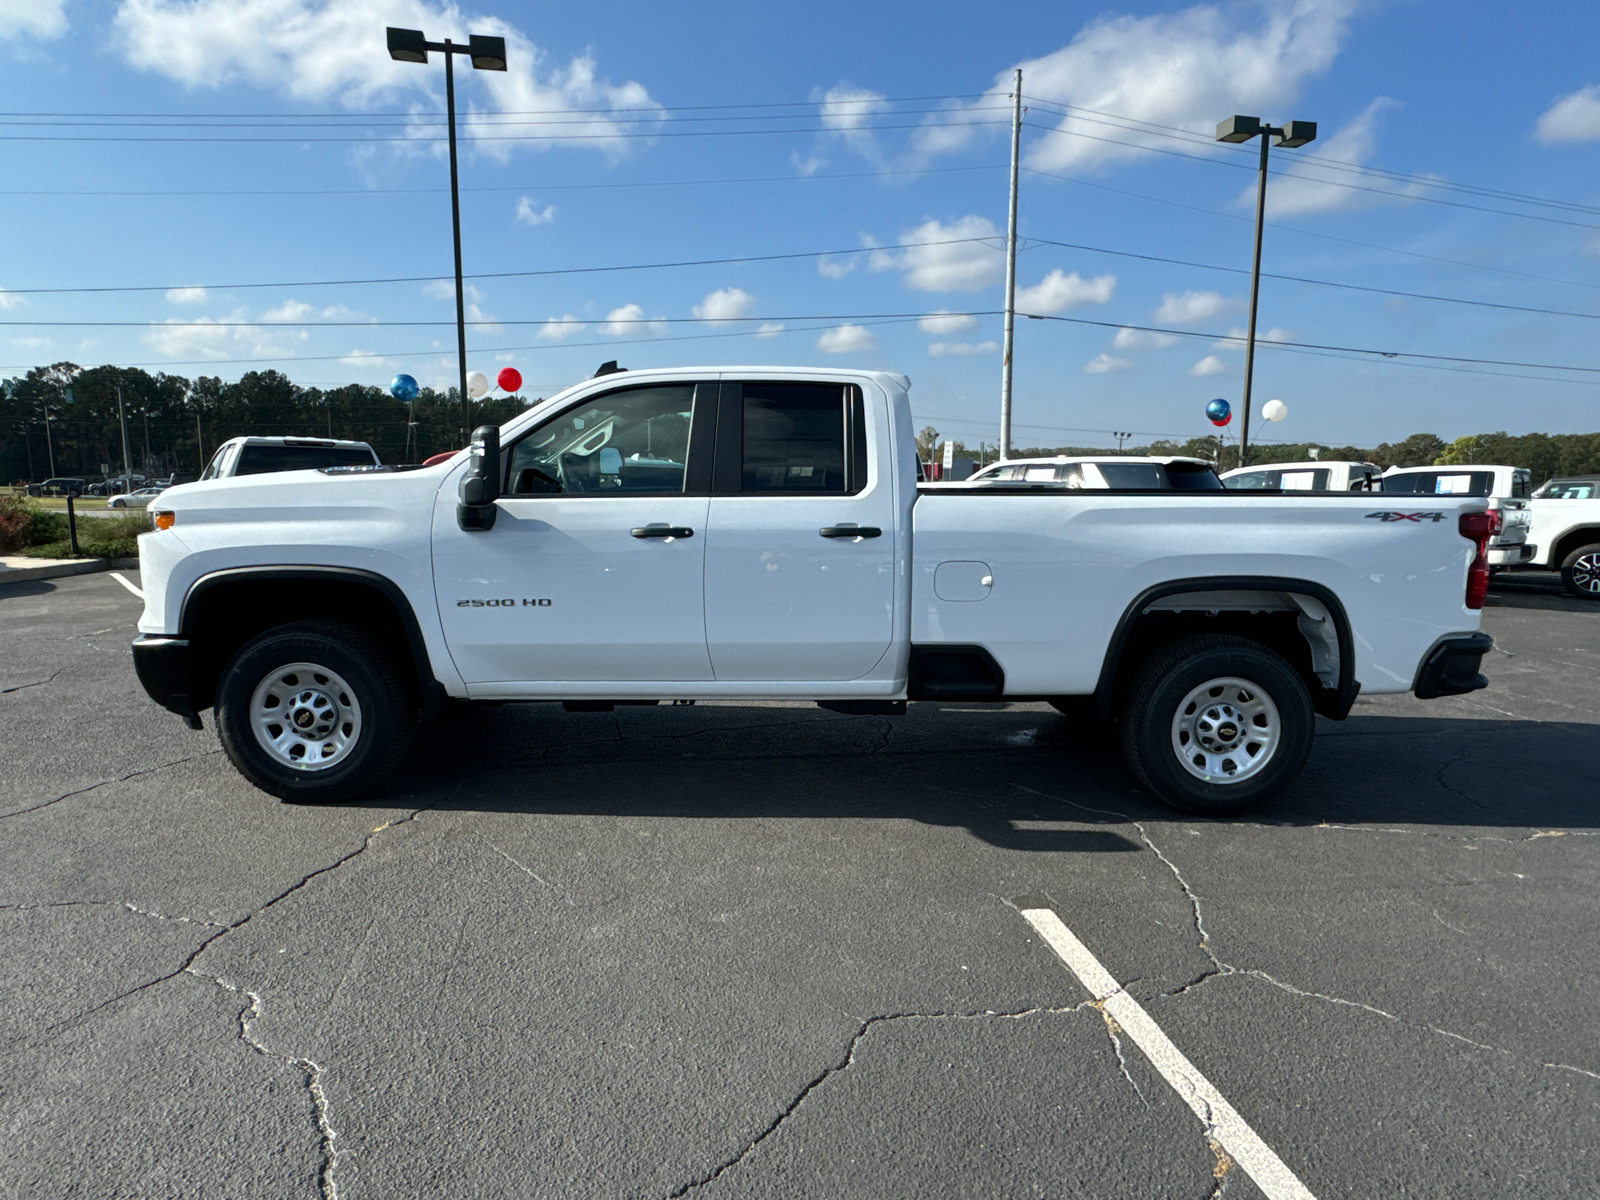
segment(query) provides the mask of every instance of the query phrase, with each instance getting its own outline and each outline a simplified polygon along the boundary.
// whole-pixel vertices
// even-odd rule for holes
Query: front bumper
[[[1533,559],[1537,552],[1538,546],[1529,543],[1507,546],[1489,546],[1486,551],[1486,557],[1491,567],[1514,566],[1523,564]]]
[[[1479,671],[1482,657],[1494,644],[1489,634],[1479,632],[1442,638],[1430,651],[1419,670],[1413,691],[1419,700],[1464,694],[1488,687],[1489,680]]]
[[[203,729],[201,721],[192,704],[190,676],[190,644],[188,639],[158,635],[141,635],[131,644],[135,670],[140,682],[152,699],[170,711],[182,717],[191,729]]]

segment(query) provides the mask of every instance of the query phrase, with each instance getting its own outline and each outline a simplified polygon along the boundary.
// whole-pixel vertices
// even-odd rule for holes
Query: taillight
[[[1465,606],[1470,609],[1481,609],[1486,601],[1490,572],[1485,550],[1489,540],[1501,531],[1503,524],[1502,513],[1495,511],[1461,514],[1458,524],[1460,535],[1475,543],[1476,549],[1475,557],[1469,567],[1466,585]]]

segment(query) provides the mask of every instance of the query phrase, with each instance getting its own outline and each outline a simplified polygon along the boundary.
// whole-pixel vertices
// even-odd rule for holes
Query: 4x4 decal
[[[1430,520],[1436,523],[1444,520],[1447,514],[1440,512],[1422,512],[1410,513],[1387,511],[1381,511],[1366,514],[1366,519],[1376,519],[1386,523],[1400,521],[1420,522],[1424,520]]]

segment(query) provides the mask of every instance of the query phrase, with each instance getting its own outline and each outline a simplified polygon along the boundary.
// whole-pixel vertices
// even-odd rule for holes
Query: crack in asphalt
[[[66,668],[59,668],[46,679],[13,686],[0,689],[0,695],[5,695],[36,687],[44,686],[54,681]]]
[[[875,1026],[899,1021],[980,1020],[1019,1020],[1038,1015],[1055,1015],[1076,1013],[1095,1006],[1093,1001],[1084,1001],[1078,1004],[1062,1007],[1034,1007],[1010,1011],[899,1013],[876,1015],[864,1020],[851,1038],[841,1059],[828,1067],[802,1087],[791,1102],[763,1129],[736,1154],[702,1175],[685,1183],[667,1195],[667,1200],[677,1200],[712,1182],[743,1161],[779,1129],[810,1095],[832,1077],[854,1066],[857,1047]]]
[[[337,1200],[338,1192],[335,1171],[338,1155],[334,1142],[338,1135],[332,1126],[327,1098],[322,1086],[323,1067],[310,1058],[285,1055],[272,1050],[252,1034],[250,1023],[261,1015],[262,999],[258,993],[237,987],[220,977],[185,968],[185,972],[236,995],[248,996],[250,1003],[239,1013],[239,1039],[262,1056],[299,1069],[305,1073],[307,1090],[311,1096],[314,1120],[319,1133],[323,1160],[318,1175],[320,1190],[323,1200]]]
[[[6,813],[0,813],[0,820],[36,812],[65,800],[87,793],[112,784],[124,782],[146,775],[173,768],[223,753],[220,748],[155,766],[140,769],[114,779],[102,780],[89,786],[71,791],[55,798],[26,808]]]
[[[1600,1073],[1572,1065],[1529,1057],[1511,1050],[1481,1042],[1428,1022],[1413,1020],[1363,1002],[1298,988],[1258,969],[1241,967],[1223,960],[1211,949],[1199,898],[1177,867],[1152,841],[1141,822],[1123,813],[1095,808],[1014,784],[1020,790],[1088,812],[1116,816],[1135,827],[1152,852],[1167,865],[1192,908],[1198,946],[1214,964],[1214,968],[1175,988],[1158,994],[1160,998],[1177,998],[1217,978],[1240,976],[1260,980],[1294,995],[1367,1012],[1408,1027],[1423,1029],[1483,1051],[1495,1053],[1520,1061],[1532,1061],[1547,1069],[1567,1071],[1600,1080]]]
[[[128,902],[118,901],[81,900],[77,901],[58,901],[28,902],[0,905],[0,911],[24,911],[59,908],[86,907],[107,907],[162,921],[194,924],[224,930],[230,927],[225,924],[194,917],[169,915],[152,910],[142,909]]]

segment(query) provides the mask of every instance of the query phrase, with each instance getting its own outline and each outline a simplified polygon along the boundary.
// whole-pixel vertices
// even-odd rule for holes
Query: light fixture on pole
[[[453,67],[454,55],[470,56],[474,69],[506,71],[505,38],[471,34],[467,46],[446,39],[442,42],[429,42],[421,31],[387,27],[387,44],[390,55],[394,61],[427,64],[429,51],[437,51],[445,55],[448,137],[454,250],[461,418],[461,444],[466,445],[471,423],[467,378],[462,259],[460,225]]]
[[[1290,121],[1283,128],[1265,124],[1257,117],[1235,115],[1217,125],[1216,140],[1230,143],[1242,143],[1259,136],[1261,140],[1259,162],[1254,249],[1243,392],[1243,405],[1239,450],[1239,466],[1245,466],[1248,444],[1262,242],[1269,147],[1273,142],[1282,148],[1297,148],[1315,140],[1317,133],[1316,122]]]

